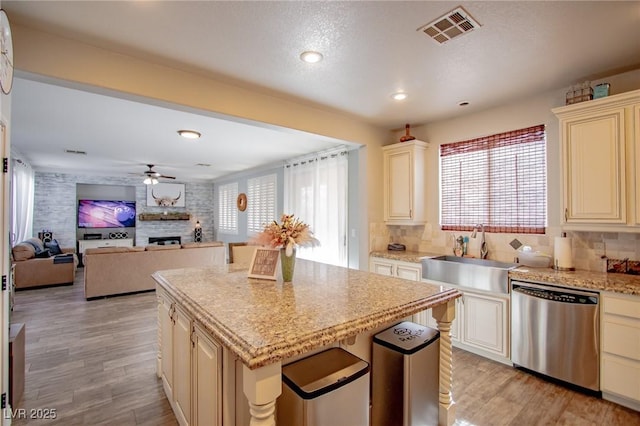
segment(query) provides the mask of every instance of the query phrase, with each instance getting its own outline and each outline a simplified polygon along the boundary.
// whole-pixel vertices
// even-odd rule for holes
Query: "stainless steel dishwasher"
[[[522,281],[511,280],[512,321],[511,342],[512,361],[514,365],[596,392],[600,392],[599,373],[599,293]]]

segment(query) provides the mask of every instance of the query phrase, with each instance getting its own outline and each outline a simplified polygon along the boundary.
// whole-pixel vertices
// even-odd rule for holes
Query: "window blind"
[[[442,230],[472,231],[475,224],[483,224],[487,232],[508,233],[523,233],[544,234],[547,220],[546,153],[546,137],[544,124],[466,141],[440,145],[441,193],[441,226]]]
[[[238,194],[238,182],[222,185],[220,185],[218,193],[218,231],[222,233],[231,234],[238,234],[238,215],[236,206],[236,202]]]
[[[276,214],[276,192],[277,174],[271,174],[255,178],[248,179],[248,188],[247,227],[249,233],[259,232],[263,230],[265,225],[277,219]]]

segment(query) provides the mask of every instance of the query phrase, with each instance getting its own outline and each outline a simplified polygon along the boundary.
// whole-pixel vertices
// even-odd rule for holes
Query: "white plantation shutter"
[[[248,191],[247,195],[248,199],[248,203],[247,212],[248,212],[247,223],[248,233],[260,232],[264,229],[264,225],[271,222],[276,219],[276,194],[277,174],[271,174],[255,178],[248,179]]]
[[[231,234],[238,234],[238,215],[236,205],[236,201],[238,194],[238,182],[222,185],[221,185],[218,192],[218,231],[222,233]]]
[[[483,224],[486,231],[500,233],[525,233],[544,234],[547,218],[546,137],[544,124],[528,128],[521,129],[471,140],[441,145],[440,149],[441,173],[441,226],[443,230],[472,231],[475,224]]]

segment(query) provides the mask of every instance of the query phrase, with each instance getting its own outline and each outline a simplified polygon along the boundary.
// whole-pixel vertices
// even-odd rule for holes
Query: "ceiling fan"
[[[143,183],[149,185],[154,185],[158,183],[160,178],[167,179],[177,179],[173,176],[164,175],[154,170],[153,171],[154,164],[147,164],[148,170],[144,171],[143,175],[144,177]]]

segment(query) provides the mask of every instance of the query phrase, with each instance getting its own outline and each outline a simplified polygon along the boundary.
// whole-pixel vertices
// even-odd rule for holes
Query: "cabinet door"
[[[160,368],[160,374],[165,392],[169,401],[172,401],[173,395],[173,311],[175,308],[172,302],[159,291],[158,305],[158,309],[160,332],[160,353],[161,357]]]
[[[394,276],[394,264],[390,261],[385,261],[376,259],[370,261],[370,272],[373,272],[377,274],[388,276]]]
[[[610,392],[629,399],[640,404],[640,363],[621,357],[610,355],[605,352],[602,356],[602,381],[601,386],[603,392]]]
[[[190,317],[178,307],[176,307],[174,316],[175,320],[174,328],[173,363],[174,383],[173,392],[175,404],[175,411],[176,417],[179,423],[184,426],[190,424],[191,414],[191,354],[192,344],[191,340],[192,330],[192,323]]]
[[[221,351],[220,347],[207,337],[206,333],[196,325],[194,337],[193,366],[193,418],[192,424],[195,426],[214,426],[222,424],[221,409],[221,382],[220,378],[221,374]]]
[[[462,316],[463,320],[462,331],[462,341],[467,344],[485,350],[490,351],[505,357],[508,356],[507,332],[508,304],[508,300],[495,297],[473,293],[465,292],[462,298]]]
[[[623,107],[592,117],[567,120],[562,123],[563,131],[564,181],[565,190],[564,199],[565,206],[564,218],[567,223],[587,223],[626,224],[625,150],[625,112]]]
[[[413,153],[409,149],[397,152],[390,152],[386,153],[385,164],[385,175],[387,180],[385,184],[387,198],[386,205],[385,220],[409,220],[412,218],[413,202]]]
[[[396,275],[400,278],[415,281],[421,281],[422,277],[422,270],[421,265],[418,264],[414,265],[402,263],[398,263],[396,266]]]

